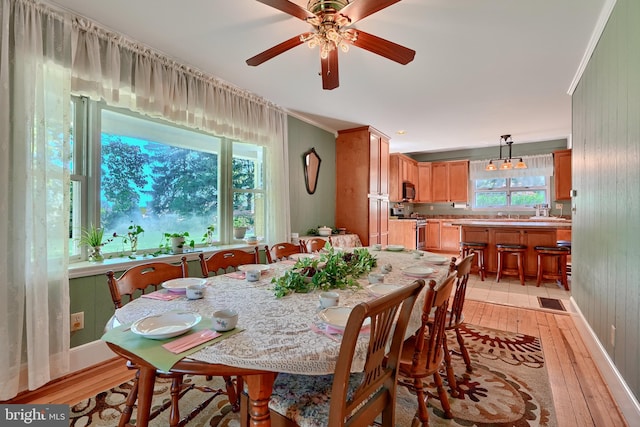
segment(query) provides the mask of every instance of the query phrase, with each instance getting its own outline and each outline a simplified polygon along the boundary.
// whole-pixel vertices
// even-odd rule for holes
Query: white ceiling
[[[403,66],[357,47],[339,57],[340,87],[331,91],[322,90],[319,51],[300,45],[256,67],[248,67],[244,60],[310,28],[307,23],[254,0],[54,0],[57,4],[124,34],[177,60],[263,97],[296,115],[332,131],[369,124],[391,137],[391,152],[426,152],[465,148],[497,146],[501,134],[512,134],[515,144],[568,137],[571,132],[571,100],[568,91],[584,56],[606,0],[403,0],[356,23],[354,27],[415,50],[415,61]],[[304,7],[308,0],[291,0]],[[404,135],[395,134],[399,130],[407,131]]]

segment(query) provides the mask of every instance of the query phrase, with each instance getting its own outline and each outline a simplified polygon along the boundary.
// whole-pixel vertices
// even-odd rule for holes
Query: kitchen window
[[[551,154],[527,156],[522,158],[528,164],[528,169],[514,169],[506,171],[485,171],[488,160],[470,162],[470,177],[472,188],[472,208],[479,209],[511,209],[515,210],[532,209],[535,204],[548,204],[550,199],[550,178],[553,173],[553,158]]]
[[[214,241],[225,244],[233,242],[232,223],[241,221],[247,226],[249,235],[264,236],[266,231],[264,172],[264,147],[218,137],[143,116],[126,110],[111,108],[105,104],[74,97],[73,102],[78,112],[72,125],[75,158],[73,163],[71,228],[72,248],[72,259],[83,259],[77,240],[82,226],[97,224],[105,230],[105,239],[114,235],[125,236],[130,225],[139,225],[145,230],[138,240],[138,252],[152,253],[165,244],[165,233],[188,233],[187,242],[193,240],[194,245],[204,246],[207,227],[214,225]],[[129,246],[120,238],[115,238],[102,248],[104,253],[116,256],[128,252]]]

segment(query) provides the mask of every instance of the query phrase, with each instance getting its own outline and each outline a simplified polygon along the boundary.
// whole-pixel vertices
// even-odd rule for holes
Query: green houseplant
[[[104,230],[91,225],[88,227],[82,229],[81,236],[79,240],[80,244],[88,247],[89,251],[89,260],[95,262],[100,262],[104,260],[104,257],[101,252],[103,246],[111,242],[114,238],[108,238],[105,242],[104,237]]]
[[[140,234],[144,233],[144,229],[139,225],[133,223],[128,227],[126,235],[118,235],[114,233],[113,237],[118,237],[122,238],[122,244],[130,244],[131,256],[135,256],[136,252],[137,252],[138,240]]]
[[[235,217],[233,221],[234,231],[234,238],[237,239],[243,239],[245,236],[249,223],[248,219],[245,217]]]
[[[201,241],[206,243],[207,245],[211,246],[215,243],[214,236],[215,227],[212,223],[211,225],[207,226],[206,232],[204,234]]]
[[[179,254],[184,252],[184,247],[186,243],[186,237],[190,237],[188,232],[183,232],[181,233],[164,233],[165,238],[168,243],[166,246],[171,248],[171,252],[175,254]],[[191,248],[194,248],[195,244],[194,240],[190,240],[188,244]]]

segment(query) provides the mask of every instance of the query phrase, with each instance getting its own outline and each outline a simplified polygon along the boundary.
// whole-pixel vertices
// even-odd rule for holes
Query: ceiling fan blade
[[[297,46],[303,43],[301,39],[300,35],[297,35],[254,56],[246,60],[247,65],[254,66],[260,65],[264,62]]]
[[[357,39],[351,43],[356,46],[399,63],[405,65],[413,60],[416,52],[413,50],[373,35],[360,30],[356,30],[358,34]]]
[[[322,81],[323,85],[323,89],[328,90],[336,89],[339,85],[338,58],[338,49],[334,49],[330,51],[326,59],[321,58]]]
[[[340,14],[349,18],[351,24],[400,1],[401,0],[355,0],[350,3],[339,11]]]
[[[287,0],[256,0],[259,2],[270,6],[281,11],[298,18],[302,20],[306,20],[308,18],[314,18],[315,15],[298,5]]]

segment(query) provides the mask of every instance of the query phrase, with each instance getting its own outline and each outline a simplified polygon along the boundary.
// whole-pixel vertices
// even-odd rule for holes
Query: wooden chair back
[[[298,253],[303,253],[302,242],[298,245],[293,244],[288,242],[282,242],[273,245],[270,250],[267,246],[266,251],[267,259],[268,263],[272,263],[286,258],[290,255]]]
[[[230,269],[237,270],[237,267],[241,265],[252,264],[259,264],[259,251],[257,246],[252,253],[242,250],[225,250],[217,252],[205,259],[203,252],[199,254],[201,268],[203,277],[205,278],[210,276],[210,274],[216,275],[222,272],[222,274],[226,273]]]
[[[413,353],[411,359],[411,367],[407,373],[409,377],[429,375],[438,370],[443,358],[442,340],[446,339],[444,329],[447,316],[448,303],[457,274],[454,270],[438,285],[435,280],[430,280],[424,302],[421,326],[412,338],[413,348],[405,349]]]
[[[395,403],[399,358],[406,330],[414,303],[425,284],[423,280],[417,280],[411,284],[379,298],[356,305],[350,313],[343,336],[332,385],[328,427],[347,426],[360,426],[371,425],[378,415],[382,413],[382,425],[392,426],[395,419]],[[370,330],[364,370],[361,382],[351,397],[348,396],[351,376],[351,368],[357,344],[365,319],[370,319]]]
[[[304,240],[301,243],[306,253],[316,253],[323,249],[328,242],[330,241],[317,237]]]
[[[114,305],[116,309],[123,306],[123,296],[129,297],[126,303],[134,299],[138,293],[145,294],[152,287],[151,291],[155,291],[164,281],[188,276],[188,265],[186,261],[186,257],[182,257],[180,265],[158,262],[147,263],[128,268],[117,280],[113,271],[107,271],[108,284]]]
[[[449,317],[445,326],[447,329],[455,327],[461,323],[463,318],[462,314],[466,295],[467,284],[474,258],[474,253],[472,252],[464,258],[456,267],[457,276],[454,297],[451,304],[451,308]]]

